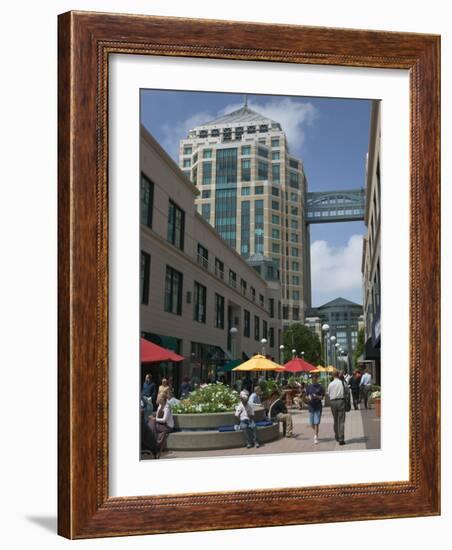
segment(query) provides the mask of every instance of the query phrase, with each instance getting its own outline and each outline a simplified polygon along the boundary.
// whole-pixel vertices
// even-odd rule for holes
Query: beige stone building
[[[245,98],[244,107],[190,130],[186,139],[180,141],[180,167],[184,173],[200,190],[196,203],[201,214],[231,246],[245,258],[258,254],[273,259],[280,272],[282,289],[282,314],[285,327],[294,322],[303,322],[305,309],[310,305],[309,263],[310,259],[308,233],[306,229],[304,204],[306,187],[306,180],[302,162],[291,155],[285,134],[280,124],[250,109]]]
[[[281,289],[276,268],[270,259],[258,256],[250,259],[253,267],[221,238],[213,227],[197,212],[195,201],[201,192],[190,181],[150,134],[142,126],[140,151],[141,159],[141,334],[157,343],[173,349],[188,358],[182,367],[183,375],[203,377],[214,376],[222,365],[232,357],[241,359],[263,351],[262,339],[266,339],[265,353],[277,359],[281,332]]]
[[[362,267],[363,281],[363,303],[365,338],[365,347],[364,360],[369,361],[374,369],[375,376],[379,379],[380,357],[380,301],[381,289],[380,266],[381,244],[380,246],[381,233],[380,229],[381,193],[380,168],[380,150],[381,130],[380,101],[374,101],[372,106],[369,145],[367,164],[366,199],[365,224],[368,230],[363,243]]]

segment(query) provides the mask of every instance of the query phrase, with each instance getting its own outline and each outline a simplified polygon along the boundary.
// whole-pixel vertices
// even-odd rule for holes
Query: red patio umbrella
[[[294,358],[283,365],[280,371],[283,372],[309,372],[316,368],[302,358]]]
[[[140,343],[140,356],[141,362],[146,363],[157,363],[169,361],[174,362],[180,362],[184,360],[184,357],[179,355],[172,351],[165,348],[159,346],[149,341],[144,338],[141,338]]]

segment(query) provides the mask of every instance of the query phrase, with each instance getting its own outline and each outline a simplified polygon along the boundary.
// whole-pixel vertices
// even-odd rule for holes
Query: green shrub
[[[172,407],[172,412],[176,414],[193,414],[208,413],[229,412],[234,410],[239,401],[239,397],[238,393],[222,383],[218,382],[191,392],[188,397]]]

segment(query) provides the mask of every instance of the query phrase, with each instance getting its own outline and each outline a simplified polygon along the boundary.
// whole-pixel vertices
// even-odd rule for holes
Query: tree
[[[357,343],[353,356],[353,364],[356,369],[358,365],[358,359],[362,354],[364,352],[365,346],[365,335],[364,328],[361,328],[358,333]]]
[[[283,341],[285,347],[284,352],[284,362],[286,362],[292,358],[292,349],[296,349],[296,355],[301,357],[301,353],[304,352],[304,359],[313,365],[317,365],[320,361],[321,347],[320,341],[317,334],[312,332],[309,328],[301,324],[293,324],[284,332]]]

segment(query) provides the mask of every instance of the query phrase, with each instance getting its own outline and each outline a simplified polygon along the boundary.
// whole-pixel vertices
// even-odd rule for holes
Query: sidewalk
[[[312,430],[308,423],[309,414],[306,408],[301,411],[293,409],[289,411],[293,415],[294,429],[294,438],[282,438],[276,441],[265,444],[258,449],[248,449],[244,448],[204,451],[170,451],[162,453],[161,459],[172,458],[187,458],[225,456],[236,456],[254,454],[269,454],[338,451],[376,449],[380,448],[380,418],[376,417],[374,409],[353,410],[346,414],[345,431],[346,445],[341,446],[335,441],[333,427],[333,419],[329,407],[323,409],[319,435],[319,443],[314,446]]]

